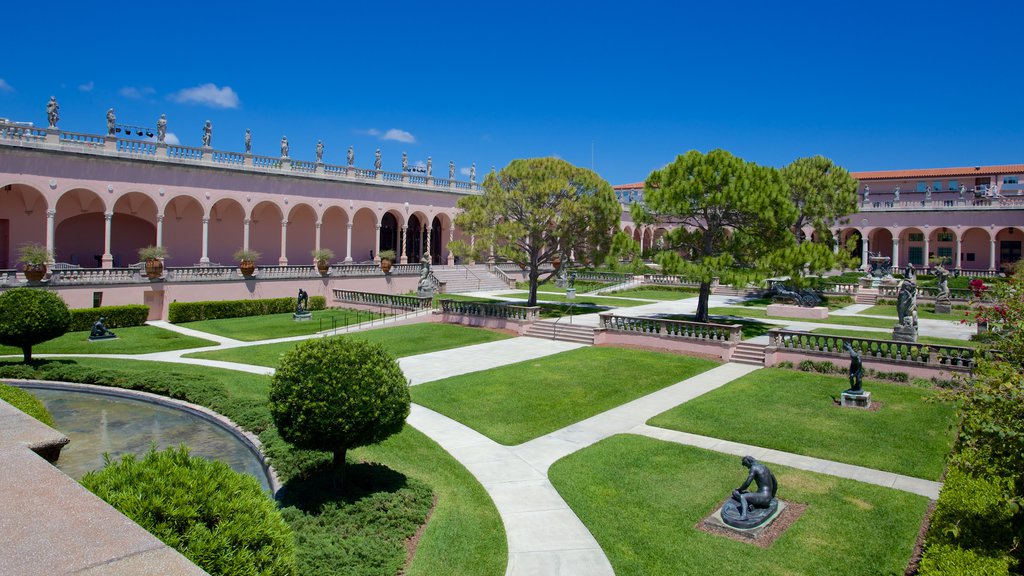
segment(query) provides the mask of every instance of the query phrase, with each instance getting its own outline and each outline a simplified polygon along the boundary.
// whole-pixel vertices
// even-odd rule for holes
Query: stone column
[[[47,223],[46,234],[46,248],[49,254],[48,264],[52,264],[54,260],[53,255],[54,255],[55,233],[55,218],[56,210],[52,209],[48,209],[46,212]]]
[[[961,238],[958,233],[955,238],[955,260],[953,264],[955,269],[961,269],[961,250],[962,246],[961,242]]]
[[[200,261],[200,265],[208,265],[210,262],[208,255],[208,241],[209,237],[208,230],[209,218],[205,216],[202,220],[202,249]]]
[[[451,266],[454,265],[454,255],[451,250],[450,245],[454,238],[454,224],[448,228],[448,244],[446,245],[448,254],[447,257],[447,265]]]
[[[472,253],[475,249],[475,235],[471,235],[470,239],[470,243],[471,251]],[[469,263],[471,264],[475,264],[475,256],[471,256]]]
[[[862,236],[861,240],[862,244],[862,264],[861,266],[864,271],[869,271],[868,265],[869,243],[867,236]]]
[[[321,224],[323,224],[319,221],[315,223],[315,250],[320,250],[321,246]]]
[[[924,266],[926,269],[931,266],[930,261],[930,248],[929,231],[925,229],[924,238],[924,244],[923,248],[924,254]]]
[[[281,254],[279,258],[278,265],[282,266],[286,266],[288,262],[286,255],[287,239],[287,230],[288,220],[282,220],[281,225]]]
[[[408,263],[408,260],[406,250],[408,226],[404,224],[401,229],[401,245],[400,264],[404,264]]]
[[[163,228],[164,214],[157,214],[156,240],[156,246],[163,246]]]
[[[893,254],[891,263],[894,270],[898,269],[900,264],[899,261],[899,240],[898,236],[894,236],[892,240],[892,250]]]
[[[989,261],[989,271],[994,271],[997,269],[995,260],[996,250],[996,242],[995,238],[991,238],[990,242]]]
[[[352,237],[353,223],[349,221],[346,225],[346,253],[345,262],[349,262],[349,263],[353,261],[352,254]],[[379,242],[379,226],[378,228],[377,242]]]
[[[431,250],[432,225],[424,224],[424,229],[426,232],[426,239],[424,253],[431,262],[432,264],[433,262]]]
[[[374,261],[379,264],[380,260],[380,236],[382,227],[379,223],[376,227],[376,233],[374,241]],[[351,254],[351,248],[348,249],[349,254]],[[349,242],[349,246],[351,246],[351,242]]]
[[[248,218],[243,219],[243,250],[249,250],[250,226],[251,220]]]
[[[113,212],[104,213],[105,224],[104,231],[104,252],[102,256],[101,268],[112,268],[113,260],[111,252],[111,236],[112,220]]]

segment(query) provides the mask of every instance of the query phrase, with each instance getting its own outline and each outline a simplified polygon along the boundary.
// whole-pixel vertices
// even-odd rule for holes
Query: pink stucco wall
[[[736,348],[737,342],[726,342],[679,338],[674,338],[651,335],[621,332],[611,330],[595,331],[595,344],[599,345],[620,346],[632,346],[655,350],[661,350],[679,354],[718,358],[728,362]]]

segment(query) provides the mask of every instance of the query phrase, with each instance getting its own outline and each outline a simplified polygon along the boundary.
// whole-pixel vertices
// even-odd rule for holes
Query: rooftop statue
[[[109,108],[106,115],[107,127],[107,134],[111,136],[115,135],[116,123],[116,117],[113,108]]]
[[[53,95],[51,97],[46,107],[47,118],[49,124],[49,128],[56,128],[59,120],[59,105]]]
[[[322,163],[322,161],[324,150],[324,146],[322,140],[318,140],[316,147],[316,163]]]
[[[738,528],[752,528],[767,522],[778,509],[777,490],[777,480],[768,467],[760,463],[751,456],[744,456],[741,461],[742,465],[749,469],[748,476],[741,486],[732,492],[731,498],[723,507],[721,513],[723,521],[730,526]],[[757,489],[751,493],[746,490],[752,483],[756,483]]]
[[[382,166],[380,149],[379,148],[375,152],[374,170],[380,171]]]
[[[347,157],[347,163],[350,168],[354,165],[354,148],[355,147],[351,146],[348,148]]]
[[[475,183],[476,177],[476,169],[475,164],[474,162],[471,166],[470,171],[470,181],[471,183]]]
[[[426,174],[428,178],[432,177],[432,158],[428,157],[426,165]]]
[[[245,132],[244,145],[245,143],[245,153],[250,155],[251,151],[251,130],[247,128]]]
[[[202,146],[206,148],[211,147],[212,139],[212,124],[210,120],[206,120],[204,126],[202,140]]]
[[[166,118],[166,114],[161,114],[161,115],[157,122],[157,142],[162,144],[165,140],[166,136],[167,121]]]
[[[402,156],[402,172],[408,172],[408,160],[407,153],[403,151]]]
[[[282,158],[289,158],[289,144],[286,136],[282,136],[281,143],[281,154]]]
[[[894,189],[894,203],[896,203],[900,201],[900,186],[897,185]]]
[[[455,165],[453,161],[450,161],[449,166],[449,172],[448,176],[449,180],[453,180],[455,176]]]

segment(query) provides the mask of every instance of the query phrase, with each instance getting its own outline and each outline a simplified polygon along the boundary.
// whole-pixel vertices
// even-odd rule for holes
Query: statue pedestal
[[[419,289],[417,292],[417,296],[422,298],[425,297],[433,297],[434,293],[433,289]]]
[[[783,304],[769,304],[767,307],[767,315],[787,318],[808,319],[828,319],[828,308],[820,306],[814,307],[807,307]]]
[[[865,409],[871,407],[871,392],[865,392],[855,393],[846,391],[841,394],[841,407],[856,408],[861,408]]]
[[[935,314],[950,314],[952,310],[951,305],[949,301],[936,301],[935,306]]]
[[[786,502],[776,499],[772,501],[777,505],[772,509],[758,509],[748,512],[748,520],[753,520],[752,515],[757,512],[771,511],[759,518],[759,524],[746,528],[731,525],[722,517],[730,518],[738,513],[737,509],[738,503],[731,500],[720,508],[710,516],[704,519],[704,524],[711,527],[727,531],[751,540],[757,539],[780,515],[787,506]]]
[[[109,333],[104,335],[98,336],[92,336],[88,337],[88,341],[92,342],[119,339],[114,333]]]
[[[918,331],[915,326],[898,325],[894,327],[892,335],[892,340],[897,341],[904,342],[917,343]]]
[[[293,321],[309,321],[313,318],[311,312],[307,311],[293,313]]]

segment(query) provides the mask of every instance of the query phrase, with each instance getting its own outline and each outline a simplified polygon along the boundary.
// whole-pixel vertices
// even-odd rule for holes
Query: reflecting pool
[[[28,391],[41,400],[53,417],[56,429],[67,435],[71,442],[63,448],[56,466],[74,479],[79,479],[88,472],[103,467],[103,454],[108,451],[115,459],[126,453],[144,455],[154,443],[159,450],[184,443],[193,455],[221,461],[235,470],[255,476],[266,490],[270,490],[267,477],[260,460],[250,447],[226,429],[187,411],[138,400],[78,390],[62,390],[26,387]]]

